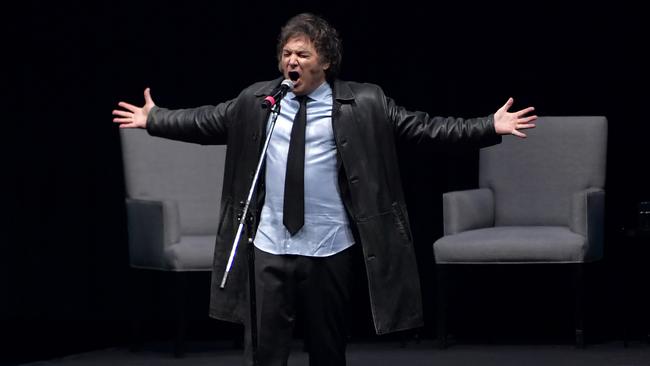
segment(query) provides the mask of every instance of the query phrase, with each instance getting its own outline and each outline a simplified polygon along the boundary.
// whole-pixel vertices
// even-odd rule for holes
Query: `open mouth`
[[[295,71],[292,71],[288,72],[288,75],[291,80],[295,82],[296,81],[298,80],[300,76],[299,72]]]

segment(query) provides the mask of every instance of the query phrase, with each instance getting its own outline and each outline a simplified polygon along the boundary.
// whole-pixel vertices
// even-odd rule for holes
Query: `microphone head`
[[[273,106],[281,100],[285,96],[287,92],[292,91],[294,87],[294,82],[286,78],[269,96],[266,96],[262,102],[262,108],[269,108]]]
[[[281,86],[283,86],[287,87],[289,91],[293,90],[294,84],[294,82],[292,80],[286,79],[282,81]]]

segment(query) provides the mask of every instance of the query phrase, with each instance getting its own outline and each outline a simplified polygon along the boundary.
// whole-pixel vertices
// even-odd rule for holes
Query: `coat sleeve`
[[[207,145],[210,144],[226,144],[228,137],[228,131],[233,119],[233,111],[237,98],[214,106],[205,106],[189,109],[181,109],[173,110],[157,107],[155,107],[150,111],[147,122],[147,130],[150,135],[176,140]]]
[[[449,117],[433,117],[424,112],[411,112],[399,106],[390,98],[386,98],[386,107],[389,118],[393,125],[396,137],[399,141],[414,144],[435,147],[466,147],[479,148],[501,143],[501,136],[497,134],[494,128],[494,115],[468,119]]]

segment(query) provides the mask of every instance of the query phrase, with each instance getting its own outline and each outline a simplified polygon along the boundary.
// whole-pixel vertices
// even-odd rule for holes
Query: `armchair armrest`
[[[461,191],[454,191],[443,194],[443,209],[444,235],[450,235],[469,230],[494,226],[494,201],[493,192],[487,188]]]
[[[600,259],[603,255],[604,229],[605,201],[605,190],[598,188],[589,188],[574,194],[572,198],[570,223],[569,224],[571,230],[586,237],[587,241],[587,246],[585,256],[585,261],[591,261]]]
[[[164,200],[147,200],[126,198],[128,238],[129,242],[130,263],[131,267],[155,269],[165,269],[169,267],[165,259],[165,248],[179,241],[181,232],[178,206],[176,201]]]

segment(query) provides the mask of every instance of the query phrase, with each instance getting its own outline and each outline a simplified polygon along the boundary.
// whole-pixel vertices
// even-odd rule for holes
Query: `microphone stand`
[[[230,255],[225,269],[220,288],[224,289],[236,254],[239,241],[240,241],[244,226],[246,222],[253,222],[248,217],[248,209],[256,188],[261,169],[264,163],[270,140],[278,117],[280,113],[280,102],[278,102],[271,108],[272,118],[263,147],[246,200],[243,207],[243,211],[239,221],[237,232],[232,244]],[[252,224],[247,225],[249,251],[248,255],[249,267],[249,285],[250,307],[250,324],[253,365],[257,366],[257,331],[256,295],[255,280],[254,256]]]

